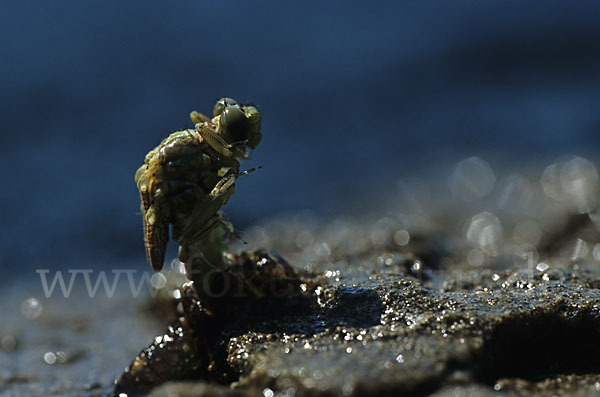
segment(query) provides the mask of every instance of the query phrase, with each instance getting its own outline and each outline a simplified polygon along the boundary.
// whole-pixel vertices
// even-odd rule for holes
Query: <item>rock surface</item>
[[[325,244],[319,235],[314,244],[294,252],[275,222],[258,231],[298,260],[303,257],[305,269],[317,275],[313,281],[319,283],[309,303],[283,313],[277,310],[237,322],[223,333],[222,342],[226,347],[226,362],[240,378],[228,387],[204,382],[171,383],[154,390],[153,395],[262,395],[266,396],[313,395],[323,396],[376,395],[496,395],[500,392],[509,395],[584,395],[600,390],[600,292],[600,273],[590,260],[561,258],[555,246],[545,262],[529,262],[524,266],[507,265],[502,255],[489,257],[487,265],[476,267],[456,259],[463,250],[447,237],[427,238],[414,235],[410,243],[401,245],[393,240],[398,231],[391,227],[380,230],[382,222],[378,221],[357,228],[342,222],[328,232]],[[319,233],[300,220],[291,234],[296,237]],[[572,233],[593,236],[594,232],[582,227]],[[535,250],[536,257],[546,255]],[[571,241],[563,235],[560,241]]]

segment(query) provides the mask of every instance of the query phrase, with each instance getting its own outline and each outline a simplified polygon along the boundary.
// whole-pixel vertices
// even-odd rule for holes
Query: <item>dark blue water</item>
[[[1,204],[0,264],[5,270],[30,269],[86,263],[109,265],[117,261],[143,259],[139,198],[132,176],[146,153],[171,131],[192,125],[187,116],[192,109],[208,113],[218,97],[229,96],[261,104],[263,116],[263,142],[247,166],[262,165],[264,169],[239,181],[237,191],[225,211],[240,228],[281,212],[309,208],[324,216],[350,208],[355,212],[372,192],[384,194],[399,179],[418,174],[443,175],[456,160],[476,154],[496,164],[541,164],[567,152],[593,157],[599,153],[600,111],[600,7],[597,2],[516,1],[393,1],[352,5],[348,2],[122,1],[68,1],[56,2],[40,1],[4,2],[0,16],[1,135],[0,166],[2,179]]]

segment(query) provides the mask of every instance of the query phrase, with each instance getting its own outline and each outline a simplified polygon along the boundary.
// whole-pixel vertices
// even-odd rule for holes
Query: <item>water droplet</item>
[[[44,360],[47,364],[51,365],[55,364],[57,359],[55,354],[52,352],[48,352],[44,354],[43,358]]]
[[[41,315],[43,308],[41,304],[38,299],[32,297],[32,298],[27,299],[22,303],[21,307],[21,311],[24,316],[31,319],[36,319]]]
[[[415,260],[412,265],[411,268],[412,271],[417,273],[421,271],[422,269],[422,264],[419,260]]]
[[[269,388],[265,388],[263,391],[263,396],[266,397],[273,397],[274,395],[274,391]]]
[[[547,263],[541,262],[536,265],[536,269],[541,272],[542,272],[546,271],[549,267],[549,265]]]

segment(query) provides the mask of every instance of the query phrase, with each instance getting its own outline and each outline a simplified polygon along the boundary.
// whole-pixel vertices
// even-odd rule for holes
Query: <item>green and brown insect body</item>
[[[242,106],[230,98],[223,98],[215,104],[213,120],[195,111],[189,114],[196,128],[174,132],[146,155],[144,164],[137,170],[135,178],[140,194],[143,217],[146,252],[150,264],[155,271],[159,271],[162,267],[169,238],[169,226],[172,226],[172,239],[180,244],[180,258],[185,264],[191,278],[201,281],[203,276],[212,269],[224,266],[222,256],[227,247],[228,238],[233,229],[219,211],[235,191],[235,181],[239,175],[239,159],[247,159],[246,148],[255,148],[260,140],[260,114],[254,106]]]

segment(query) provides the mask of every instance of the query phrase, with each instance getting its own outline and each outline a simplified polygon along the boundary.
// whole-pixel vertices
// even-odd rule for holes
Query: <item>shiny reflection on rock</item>
[[[541,262],[536,265],[536,270],[540,271],[541,272],[546,272],[544,271],[548,270],[549,266],[547,263]]]
[[[49,365],[59,364],[63,364],[67,362],[69,359],[69,355],[63,351],[58,351],[56,352],[46,352],[43,357],[44,362]]]
[[[51,365],[55,364],[56,360],[56,356],[55,354],[51,352],[48,352],[44,354],[43,358],[46,363],[47,364]]]
[[[263,391],[263,396],[266,397],[273,397],[274,395],[274,391],[269,388],[265,388]]]

